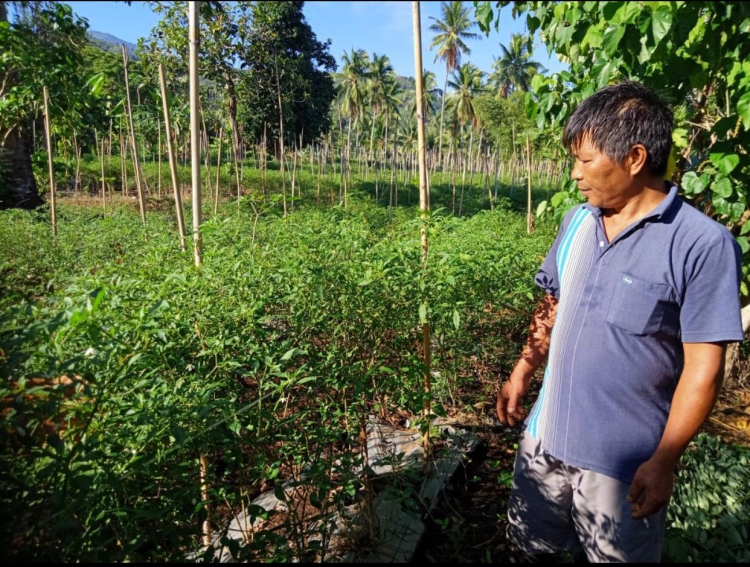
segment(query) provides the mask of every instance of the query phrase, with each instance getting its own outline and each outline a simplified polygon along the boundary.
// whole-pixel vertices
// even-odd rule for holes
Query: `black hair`
[[[637,82],[627,81],[621,83],[604,87],[583,101],[575,110],[566,123],[563,132],[563,144],[569,151],[578,145],[587,137],[593,146],[614,161],[621,163],[635,144],[642,144],[646,149],[648,154],[646,166],[652,175],[665,176],[672,142],[673,113],[667,104],[656,92]]]

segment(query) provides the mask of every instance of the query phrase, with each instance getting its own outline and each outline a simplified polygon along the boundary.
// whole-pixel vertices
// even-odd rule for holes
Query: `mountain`
[[[136,45],[132,43],[123,40],[113,35],[108,33],[91,30],[88,32],[89,38],[93,44],[106,51],[118,54],[121,54],[121,45],[125,45],[129,58],[134,59],[138,59],[135,55]]]

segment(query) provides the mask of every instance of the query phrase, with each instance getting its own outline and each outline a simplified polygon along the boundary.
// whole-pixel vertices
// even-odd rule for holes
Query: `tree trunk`
[[[444,112],[445,106],[447,85],[448,81],[449,73],[448,69],[446,67],[446,73],[443,92],[442,95],[441,111],[440,126],[439,134],[438,153],[438,161],[442,156],[442,141],[444,118]]]
[[[4,139],[0,139],[0,209],[15,208],[34,209],[42,204],[43,200],[39,194],[37,184],[33,172],[31,160],[32,148],[24,130],[16,126]],[[7,2],[0,0],[0,22],[8,22]],[[0,77],[1,84],[8,77]]]
[[[228,72],[224,74],[224,83],[227,90],[227,106],[232,129],[233,141],[233,149],[235,161],[239,152],[241,142],[237,117],[237,97],[234,82],[230,74]]]
[[[21,129],[15,127],[0,146],[0,209],[15,208],[33,209],[43,204],[43,200],[39,194],[37,184],[32,170],[30,144],[28,140]]]

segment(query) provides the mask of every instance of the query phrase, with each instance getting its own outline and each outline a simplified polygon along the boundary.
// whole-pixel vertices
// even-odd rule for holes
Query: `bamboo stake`
[[[101,165],[102,201],[103,210],[106,215],[106,198],[105,175],[104,163],[105,157],[104,151],[105,143],[105,139],[103,134],[101,140],[101,146],[100,161]]]
[[[528,176],[527,191],[527,233],[530,234],[532,230],[532,226],[533,222],[531,209],[532,203],[532,195],[531,191],[532,183],[531,177],[532,173],[531,168],[531,153],[529,137],[527,133],[526,139],[527,167]]]
[[[161,171],[162,161],[161,150],[162,146],[161,137],[161,126],[160,121],[157,117],[158,146],[157,152],[158,166],[158,178],[157,195],[159,199],[161,197],[162,175],[162,169]]]
[[[190,109],[190,123],[192,183],[193,238],[194,242],[194,261],[197,268],[201,265],[202,257],[202,242],[200,230],[201,220],[201,209],[200,134],[200,110],[198,64],[199,46],[200,39],[199,32],[199,17],[198,10],[199,6],[197,2],[189,2],[189,87]],[[204,536],[210,539],[210,532]]]
[[[121,44],[124,66],[124,73],[126,90],[127,110],[129,122],[129,126],[132,148],[132,154],[134,166],[140,214],[144,227],[146,223],[145,210],[145,206],[142,189],[138,154],[133,121],[128,74],[128,57],[124,44]]]
[[[223,130],[223,126],[220,126],[219,134],[218,153],[217,157],[216,174],[216,183],[214,199],[214,214],[215,216],[218,212],[219,193],[220,181],[221,154],[222,148]]]
[[[48,167],[50,183],[51,218],[53,235],[56,240],[57,234],[56,199],[54,177],[50,123],[49,112],[49,97],[47,87],[43,86],[43,96],[45,112],[45,139],[47,148],[48,160]]]
[[[163,106],[165,133],[166,143],[175,204],[180,242],[182,252],[186,252],[185,233],[185,229],[181,194],[178,186],[177,171],[177,164],[173,144],[173,137],[169,107],[166,88],[166,82],[163,64],[159,63],[159,69],[160,83]]]
[[[293,165],[291,179],[291,199],[290,206],[293,211],[294,208],[295,186],[296,179],[297,163],[297,156],[298,154],[296,146],[294,149],[293,161]]]
[[[207,515],[206,519],[203,524],[203,542],[205,547],[210,547],[212,543],[211,538],[211,529],[208,517],[210,510],[208,502],[209,502],[209,498],[208,491],[209,487],[208,480],[208,470],[209,466],[207,456],[205,455],[200,455],[200,479],[201,499],[204,503],[204,508]]]
[[[77,196],[80,184],[80,176],[81,154],[82,149],[78,146],[75,132],[74,130],[73,135],[74,149],[76,157],[76,170],[74,186],[74,192]]]
[[[427,183],[423,97],[423,75],[420,14],[420,5],[419,1],[413,1],[413,18],[416,90],[419,162],[420,196],[420,207],[422,220],[421,235],[421,249],[422,269],[426,269],[428,257],[428,237],[427,233],[429,217],[429,189]],[[424,377],[424,388],[425,396],[423,412],[427,425],[423,439],[425,473],[429,464],[429,435],[431,386],[430,382],[431,372],[430,366],[431,352],[430,325],[427,313],[427,305],[426,300],[424,304],[423,343],[425,372]]]

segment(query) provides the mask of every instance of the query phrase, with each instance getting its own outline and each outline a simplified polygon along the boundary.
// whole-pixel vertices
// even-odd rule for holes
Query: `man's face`
[[[639,191],[630,170],[628,156],[622,164],[613,160],[592,145],[589,139],[586,135],[579,144],[571,149],[575,159],[575,164],[571,174],[572,178],[577,181],[578,187],[591,205],[605,209],[618,209],[624,206]]]

